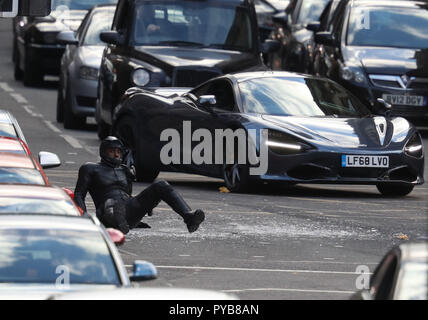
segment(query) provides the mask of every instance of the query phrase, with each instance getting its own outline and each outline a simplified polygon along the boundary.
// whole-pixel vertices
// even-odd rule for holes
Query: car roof
[[[12,124],[12,120],[11,117],[10,112],[6,110],[0,109],[0,123],[8,123]]]
[[[251,79],[260,78],[282,77],[295,78],[316,78],[310,75],[302,74],[292,72],[282,71],[274,71],[268,70],[270,71],[263,71],[245,72],[230,74],[223,76],[225,77],[234,79],[239,82],[246,81]]]
[[[0,151],[0,167],[16,168],[31,169],[37,169],[32,159],[27,155],[22,153],[4,152]]]
[[[5,229],[42,229],[40,230],[49,229],[59,229],[72,230],[96,232],[100,232],[99,226],[91,219],[86,218],[88,217],[74,216],[44,215],[20,214],[22,215],[11,214],[9,215],[4,214],[0,216],[0,230]]]
[[[406,262],[421,261],[419,260],[425,261],[428,265],[428,241],[423,241],[425,242],[411,242],[403,244],[402,243],[399,247],[401,251],[401,255],[402,261]]]
[[[61,188],[52,186],[42,185],[6,184],[0,184],[0,202],[2,197],[19,198],[29,198],[44,199],[61,200],[65,200],[69,201],[71,199]]]

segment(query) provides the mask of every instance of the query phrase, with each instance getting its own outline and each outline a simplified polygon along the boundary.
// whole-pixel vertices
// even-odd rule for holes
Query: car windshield
[[[329,0],[304,0],[301,5],[297,22],[300,24],[305,24],[316,21],[319,21],[321,15]]]
[[[269,115],[314,117],[323,117],[327,116],[342,117],[364,117],[370,114],[369,110],[357,99],[342,87],[329,80],[306,78],[270,77],[262,77],[243,81],[239,83],[243,103],[245,112]]]
[[[84,38],[83,45],[92,46],[105,46],[106,44],[100,40],[100,33],[104,31],[110,30],[112,24],[114,13],[114,9],[110,10],[103,10],[95,13],[92,17],[88,27]]]
[[[33,169],[19,168],[10,168],[2,167],[0,170],[0,183],[28,184],[42,185],[46,184],[41,174],[38,170]]]
[[[221,2],[181,1],[173,1],[139,2],[135,11],[133,39],[136,45],[165,45],[209,47],[242,51],[250,51],[253,47],[253,37],[250,18],[248,10],[231,3]]]
[[[428,296],[428,263],[425,261],[413,261],[404,263],[402,270],[402,276],[400,280],[398,289],[396,293],[396,299],[401,300],[425,300]]]
[[[398,47],[401,48],[415,48],[417,49],[428,48],[428,13],[428,9],[416,8],[404,8],[372,7],[356,7],[351,10],[347,36],[347,44],[354,46]]]
[[[0,213],[18,213],[39,214],[37,213],[46,214],[52,214],[65,215],[80,216],[78,211],[71,201],[59,200],[43,199],[25,198],[21,197],[17,198],[13,197],[0,197]]]
[[[67,279],[70,285],[77,284],[112,284],[119,285],[120,283],[115,266],[106,243],[98,231],[89,230],[20,228],[8,229],[0,227],[0,282],[13,283],[39,283],[55,285],[59,283],[64,284]]]
[[[52,0],[51,7],[53,11],[55,10],[59,10],[64,11],[64,8],[67,8],[69,10],[88,10],[92,8],[93,6],[101,4],[113,4],[117,3],[118,0]]]

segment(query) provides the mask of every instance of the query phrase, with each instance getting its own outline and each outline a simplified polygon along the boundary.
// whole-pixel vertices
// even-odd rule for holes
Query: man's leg
[[[138,224],[145,214],[150,212],[158,205],[161,200],[165,201],[172,209],[182,217],[188,228],[189,232],[193,232],[197,230],[201,222],[204,221],[205,216],[203,210],[195,210],[194,213],[184,200],[166,181],[161,180],[152,184],[135,197],[128,201],[126,218],[131,228],[134,227]]]

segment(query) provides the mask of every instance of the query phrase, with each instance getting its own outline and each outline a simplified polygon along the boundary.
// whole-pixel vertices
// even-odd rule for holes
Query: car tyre
[[[247,192],[250,189],[251,185],[249,177],[249,167],[246,165],[241,165],[236,163],[234,164],[224,164],[222,168],[222,173],[225,184],[228,190],[232,192],[241,193]]]
[[[413,189],[415,185],[400,183],[380,183],[376,185],[380,193],[385,196],[405,196],[409,194]]]
[[[153,182],[159,174],[159,163],[155,163],[152,157],[148,156],[148,148],[139,134],[139,139],[137,142],[137,132],[134,121],[131,117],[125,116],[118,121],[114,131],[115,136],[122,140],[122,141],[131,151],[135,166],[136,180],[140,182]]]
[[[80,128],[84,126],[86,121],[86,117],[80,117],[73,114],[72,109],[72,98],[69,86],[67,86],[66,89],[66,95],[64,103],[64,113],[63,118],[64,128],[69,129],[76,129]]]
[[[27,48],[25,55],[24,65],[23,80],[25,86],[38,86],[42,84],[43,82],[43,74],[39,69],[38,67],[31,63],[29,55],[28,57]]]

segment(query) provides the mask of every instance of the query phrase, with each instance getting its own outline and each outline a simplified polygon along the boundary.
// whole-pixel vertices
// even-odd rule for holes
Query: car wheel
[[[239,193],[248,191],[250,189],[249,170],[248,166],[235,163],[236,164],[224,164],[222,168],[223,178],[225,183],[228,190],[232,192],[237,192]]]
[[[72,109],[72,98],[70,90],[68,86],[66,88],[66,95],[64,103],[64,114],[63,116],[64,128],[69,129],[75,129],[80,128],[84,126],[86,121],[86,117],[80,117],[73,114]]]
[[[413,189],[414,185],[407,184],[401,183],[380,183],[376,185],[378,190],[382,195],[389,196],[405,196],[409,194]]]
[[[37,86],[42,84],[43,80],[43,73],[40,71],[38,67],[31,63],[27,51],[25,54],[24,68],[23,77],[23,81],[25,86]]]
[[[135,127],[134,121],[131,117],[125,116],[119,120],[115,128],[114,132],[115,136],[119,138],[131,151],[135,166],[136,176],[137,181],[142,182],[152,182],[156,179],[159,174],[159,164],[153,162],[153,157],[148,156],[150,153],[141,138],[137,140],[137,133]]]
[[[64,118],[64,102],[62,94],[63,89],[61,83],[62,85],[61,78],[58,85],[57,101],[56,112],[56,119],[58,123],[62,123]]]

